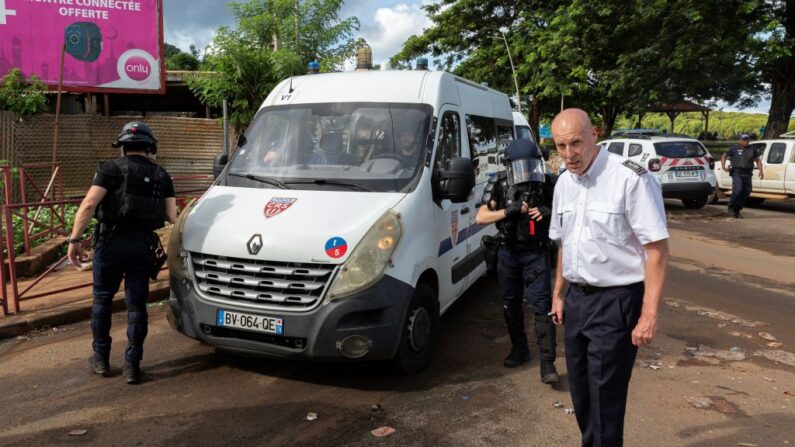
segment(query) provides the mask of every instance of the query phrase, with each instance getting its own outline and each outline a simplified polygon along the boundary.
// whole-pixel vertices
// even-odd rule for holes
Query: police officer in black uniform
[[[542,170],[543,158],[538,146],[531,140],[518,139],[511,142],[505,151],[504,160],[508,169],[492,177],[486,187],[476,219],[477,223],[482,225],[496,223],[499,233],[497,237],[497,273],[500,286],[506,324],[513,348],[503,362],[506,367],[516,367],[531,359],[525,328],[524,307],[523,302],[526,289],[534,318],[536,338],[540,359],[541,382],[554,385],[560,380],[554,364],[556,356],[556,334],[555,327],[549,315],[551,304],[549,241],[548,237],[550,209],[553,196],[553,184]]]
[[[89,358],[89,366],[97,374],[106,376],[110,375],[109,356],[112,341],[110,336],[112,299],[124,278],[128,320],[127,335],[129,344],[125,354],[123,373],[128,383],[135,384],[141,381],[140,362],[142,358],[144,340],[147,334],[148,318],[146,307],[150,276],[155,275],[155,250],[159,240],[154,230],[163,228],[165,219],[173,223],[176,219],[176,203],[173,183],[167,172],[147,157],[157,151],[157,141],[147,125],[131,121],[124,126],[113,147],[122,148],[122,157],[101,163],[95,172],[93,183],[77,212],[73,229],[68,239],[69,247],[68,255],[73,265],[80,267],[81,246],[80,239],[95,212],[99,223],[94,237],[92,329],[94,354]]]
[[[733,146],[721,156],[721,161],[722,169],[726,172],[726,160],[729,159],[731,164],[731,169],[728,170],[732,179],[732,193],[728,205],[728,211],[729,215],[738,218],[742,218],[741,211],[752,191],[752,180],[754,163],[758,168],[760,181],[764,177],[762,164],[759,151],[755,147],[749,148],[750,136],[747,134],[742,134],[737,145]]]

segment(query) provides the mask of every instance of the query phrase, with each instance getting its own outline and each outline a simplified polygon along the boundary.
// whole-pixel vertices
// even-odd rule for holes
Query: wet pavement
[[[84,364],[91,348],[88,323],[51,328],[0,343],[0,408],[4,408],[0,445],[75,445],[452,446],[571,446],[580,443],[575,417],[566,413],[571,401],[565,384],[556,390],[539,383],[537,359],[527,367],[506,370],[501,364],[509,348],[494,280],[483,278],[441,318],[442,336],[436,359],[426,371],[414,376],[402,376],[387,364],[330,364],[228,356],[176,333],[165,322],[165,305],[150,306],[151,324],[144,364],[146,383],[129,387],[120,376],[125,316],[114,314],[113,378],[91,376]],[[794,253],[795,212],[788,209],[748,209],[748,218],[736,221],[719,216],[720,205],[695,212],[667,202],[672,234],[672,262],[660,319],[660,331],[653,345],[640,350],[631,385],[625,446],[681,446],[795,445],[795,302]],[[378,438],[371,431],[380,427],[394,427],[394,433]],[[559,359],[557,363],[565,377],[565,362]],[[740,234],[750,240],[734,245]],[[743,259],[755,266],[741,269]]]

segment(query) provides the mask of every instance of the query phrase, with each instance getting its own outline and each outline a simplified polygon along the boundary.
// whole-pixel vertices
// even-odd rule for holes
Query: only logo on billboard
[[[256,255],[260,251],[263,246],[263,242],[262,238],[260,234],[256,234],[251,237],[247,243],[247,248],[248,252],[252,255]]]
[[[144,50],[136,49],[131,49],[122,54],[117,63],[117,71],[120,79],[131,81],[137,83],[144,83],[151,80],[153,76],[159,71],[157,62],[153,56]]]
[[[266,218],[270,218],[275,216],[288,209],[298,198],[273,197],[269,202],[265,205],[264,212]]]

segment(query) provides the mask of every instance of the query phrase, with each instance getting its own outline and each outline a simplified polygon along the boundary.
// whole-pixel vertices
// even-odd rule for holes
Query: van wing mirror
[[[454,203],[459,203],[467,200],[472,189],[475,185],[475,170],[471,159],[462,157],[460,158],[453,158],[448,161],[445,166],[439,173],[439,200],[449,199]]]
[[[228,162],[228,155],[225,153],[221,153],[216,155],[213,162],[213,175],[214,179],[218,177],[221,173],[225,167]]]

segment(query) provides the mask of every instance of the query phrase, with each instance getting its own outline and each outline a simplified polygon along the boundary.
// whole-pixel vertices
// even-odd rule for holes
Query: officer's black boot
[[[539,349],[541,381],[546,384],[555,385],[559,382],[560,378],[554,363],[556,356],[556,329],[552,321],[550,316],[543,314],[534,314],[535,332]]]
[[[128,384],[139,384],[141,381],[141,377],[140,362],[135,361],[133,362],[125,362],[123,369],[122,375],[125,377]]]
[[[504,315],[509,335],[512,345],[512,349],[504,361],[504,367],[513,368],[531,360],[531,356],[527,341],[527,337],[525,332],[524,321],[523,303],[504,305]]]
[[[109,362],[108,357],[95,352],[88,360],[88,364],[90,369],[96,374],[101,375],[105,377],[109,376],[110,372]]]

